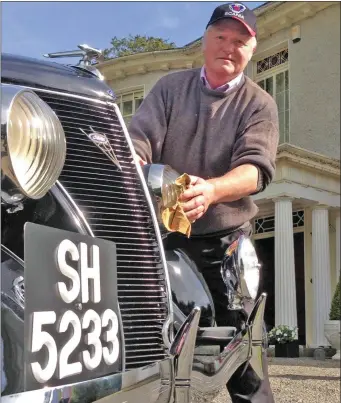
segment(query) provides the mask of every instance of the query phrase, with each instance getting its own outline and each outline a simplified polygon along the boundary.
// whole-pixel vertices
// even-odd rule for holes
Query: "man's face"
[[[251,58],[253,53],[253,49],[255,41],[242,23],[230,18],[222,20],[211,26],[205,34],[203,52],[206,68],[211,74],[236,76],[242,72]]]

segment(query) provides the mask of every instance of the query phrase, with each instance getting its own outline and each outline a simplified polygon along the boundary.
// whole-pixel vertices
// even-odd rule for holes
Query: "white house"
[[[258,48],[247,70],[247,75],[270,93],[277,100],[280,122],[280,145],[278,150],[276,176],[274,181],[265,191],[254,198],[260,210],[254,221],[254,240],[263,268],[261,286],[268,294],[266,321],[269,326],[277,324],[298,325],[300,344],[312,347],[328,344],[323,335],[324,321],[328,319],[331,300],[340,271],[340,49],[340,2],[269,2],[256,9],[258,20]],[[150,89],[161,76],[179,70],[202,66],[203,61],[201,51],[201,38],[181,48],[164,51],[137,54],[107,61],[97,66],[118,96],[118,103],[126,120],[132,116]]]

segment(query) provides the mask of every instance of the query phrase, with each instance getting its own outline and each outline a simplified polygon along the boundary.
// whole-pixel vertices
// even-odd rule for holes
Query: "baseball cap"
[[[239,21],[247,28],[251,36],[256,36],[257,31],[256,22],[256,16],[253,11],[246,6],[242,3],[228,3],[219,6],[214,10],[212,15],[206,27],[206,28],[210,25],[214,23],[219,20],[227,18],[232,18]]]

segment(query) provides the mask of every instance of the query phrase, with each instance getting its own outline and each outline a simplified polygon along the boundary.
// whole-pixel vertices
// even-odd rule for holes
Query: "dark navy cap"
[[[210,25],[220,20],[227,18],[232,18],[241,22],[248,30],[251,36],[256,36],[257,32],[256,21],[256,16],[253,11],[243,4],[241,3],[228,3],[217,7],[214,11],[206,27],[206,28]]]

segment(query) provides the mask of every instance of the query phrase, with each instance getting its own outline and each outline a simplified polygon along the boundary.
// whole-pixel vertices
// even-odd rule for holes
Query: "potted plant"
[[[341,304],[340,295],[340,278],[336,287],[332,301],[331,306],[329,317],[329,321],[326,321],[324,325],[324,333],[326,338],[331,345],[337,352],[331,359],[340,359],[340,331],[341,311],[340,302]]]
[[[298,328],[285,325],[279,325],[270,330],[268,334],[269,344],[275,345],[275,357],[299,357],[299,346],[297,338],[297,332]]]

